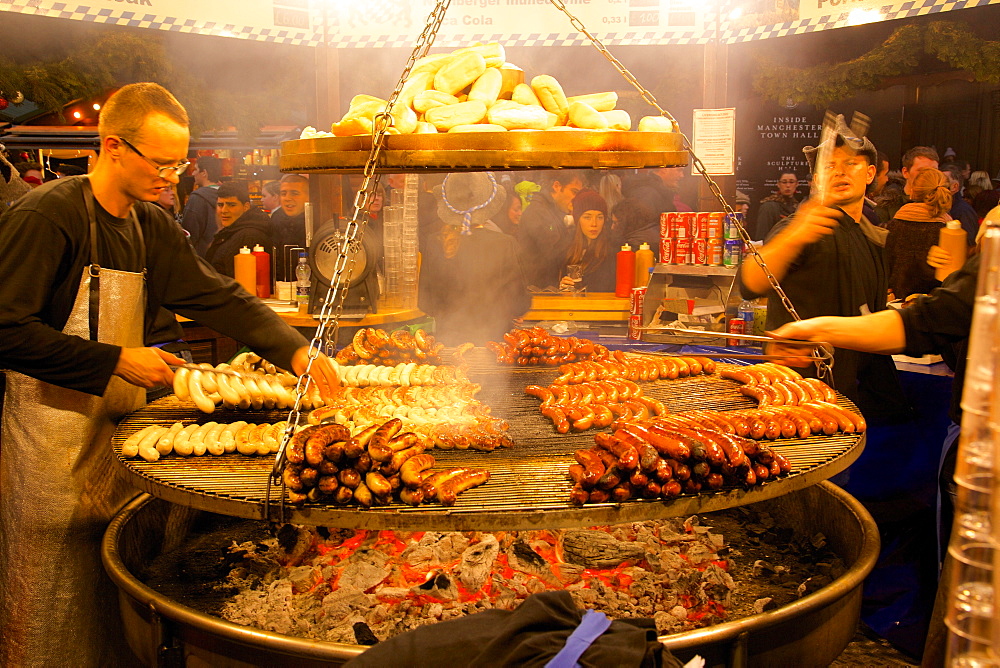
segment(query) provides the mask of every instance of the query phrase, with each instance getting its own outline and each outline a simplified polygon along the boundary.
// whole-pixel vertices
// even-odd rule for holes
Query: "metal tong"
[[[205,368],[197,364],[167,364],[173,369],[188,369],[194,371],[198,371],[210,373],[220,374],[242,378],[259,379],[263,378],[264,374],[255,372],[237,371],[230,369]]]
[[[827,342],[814,342],[775,336],[766,336],[697,330],[666,327],[640,327],[642,331],[668,332],[686,336],[691,335],[717,339],[721,338],[730,339],[735,339],[765,343],[781,343],[787,345],[810,347],[816,347],[815,355],[811,354],[798,356],[780,355],[767,355],[728,353],[697,353],[699,357],[730,359],[778,360],[799,357],[815,360],[820,359],[829,364],[833,361],[832,345]],[[668,356],[692,356],[670,353],[659,352],[654,354]]]

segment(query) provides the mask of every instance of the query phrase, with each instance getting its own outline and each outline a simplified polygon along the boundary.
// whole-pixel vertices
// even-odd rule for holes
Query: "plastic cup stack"
[[[402,272],[400,283],[401,307],[405,309],[415,309],[417,305],[418,254],[419,250],[418,232],[419,224],[418,219],[419,175],[406,173],[402,195],[402,213],[400,235],[400,256]]]
[[[983,246],[983,254],[969,344],[968,362],[962,401],[963,414],[961,436],[955,475],[957,493],[954,524],[948,550],[951,574],[944,584],[948,586],[949,600],[945,619],[948,630],[946,666],[981,668],[1000,666],[1000,617],[997,613],[997,593],[1000,589],[1000,402],[994,389],[1000,372],[1000,225],[989,224]]]
[[[398,309],[402,307],[402,297],[401,282],[403,274],[403,268],[401,244],[403,211],[400,205],[393,204],[384,208],[384,258],[385,282],[381,299],[383,305],[390,309]],[[397,197],[397,191],[393,189],[391,198],[393,202],[402,197]]]

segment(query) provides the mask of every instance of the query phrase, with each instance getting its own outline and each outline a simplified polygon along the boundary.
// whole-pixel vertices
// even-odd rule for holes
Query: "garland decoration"
[[[978,82],[1000,83],[1000,42],[981,39],[964,27],[953,22],[937,21],[924,26],[904,26],[897,29],[879,46],[859,57],[847,62],[817,65],[809,68],[786,67],[778,58],[761,56],[756,59],[753,87],[757,94],[780,103],[790,98],[821,108],[854,96],[860,91],[874,91],[883,86],[885,79],[914,72],[923,55],[930,55],[956,69],[969,72]]]
[[[234,82],[232,88],[210,85],[175,65],[176,55],[170,55],[159,36],[145,35],[141,38],[132,33],[115,31],[95,42],[72,47],[72,54],[60,60],[20,65],[5,57],[0,57],[0,91],[19,91],[42,111],[62,115],[63,108],[74,101],[93,97],[130,83],[148,81],[159,83],[175,95],[188,111],[192,136],[196,137],[206,131],[235,127],[240,137],[255,138],[261,126],[277,117],[285,117],[296,112],[290,106],[296,96],[283,77],[261,74],[260,80],[267,82],[268,90],[248,89],[243,81]],[[260,104],[261,99],[267,99],[268,105]]]

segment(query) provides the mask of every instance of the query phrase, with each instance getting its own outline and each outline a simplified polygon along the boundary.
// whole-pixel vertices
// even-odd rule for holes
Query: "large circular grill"
[[[218,411],[210,415],[198,413],[193,404],[168,397],[157,401],[123,419],[112,441],[115,453],[134,484],[145,492],[177,504],[233,516],[358,529],[442,530],[502,530],[575,527],[619,523],[707,512],[772,498],[815,484],[845,469],[860,455],[864,441],[863,433],[776,440],[770,444],[787,457],[793,466],[791,474],[750,489],[735,488],[678,497],[672,500],[634,500],[623,503],[588,504],[580,509],[567,504],[572,485],[566,475],[575,449],[592,447],[594,431],[561,435],[539,413],[537,400],[523,394],[527,384],[549,384],[558,373],[538,368],[502,368],[480,364],[469,371],[470,379],[484,387],[476,398],[493,408],[493,414],[509,420],[515,447],[491,452],[431,449],[438,466],[470,466],[490,469],[491,481],[461,495],[453,508],[426,504],[415,508],[400,504],[367,509],[326,504],[280,507],[282,488],[273,485],[267,504],[267,482],[273,463],[272,458],[253,458],[235,454],[184,458],[172,455],[153,463],[121,457],[121,445],[129,435],[150,424],[161,424],[243,420],[260,422],[284,420],[285,412]],[[694,409],[732,410],[753,407],[753,402],[739,393],[735,382],[715,376],[700,376],[643,383],[644,393],[665,402],[673,413]],[[838,397],[840,405],[857,410],[846,398]]]

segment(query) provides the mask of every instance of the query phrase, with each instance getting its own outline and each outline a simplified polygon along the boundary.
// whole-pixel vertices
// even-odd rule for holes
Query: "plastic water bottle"
[[[737,308],[737,313],[736,317],[741,318],[746,322],[753,322],[754,316],[754,301],[742,299]]]
[[[298,308],[300,312],[307,312],[309,307],[310,290],[311,284],[310,278],[311,274],[311,269],[305,252],[300,252],[298,264],[296,268],[296,276],[297,280],[296,293],[296,300],[298,304]]]

